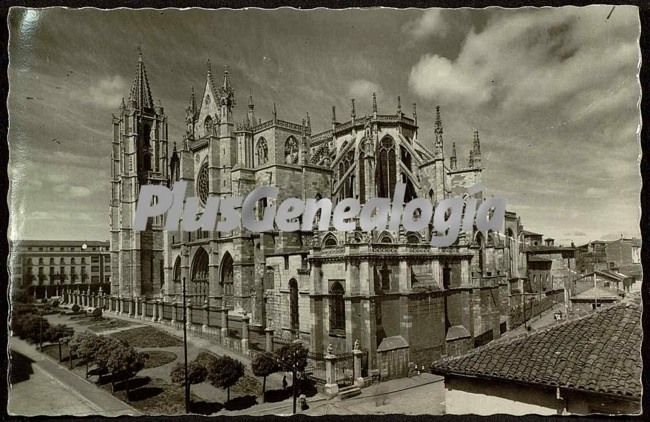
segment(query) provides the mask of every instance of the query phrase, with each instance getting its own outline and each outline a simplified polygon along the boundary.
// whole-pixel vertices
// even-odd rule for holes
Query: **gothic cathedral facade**
[[[510,286],[526,275],[525,261],[516,241],[522,228],[515,213],[506,213],[506,233],[463,233],[454,245],[440,249],[429,245],[433,227],[417,232],[398,230],[338,232],[334,230],[288,233],[279,231],[252,233],[242,228],[227,233],[162,231],[162,218],[151,219],[145,232],[133,232],[132,222],[140,185],[153,183],[170,186],[177,181],[187,181],[189,196],[198,196],[203,205],[209,196],[245,196],[259,185],[274,185],[280,188],[278,203],[287,198],[331,198],[333,202],[353,196],[363,202],[373,197],[392,197],[396,180],[406,183],[406,201],[413,197],[428,198],[434,205],[446,197],[467,195],[467,188],[481,182],[482,167],[480,137],[475,131],[467,165],[459,165],[454,143],[450,159],[444,158],[443,124],[439,107],[432,136],[420,133],[415,106],[410,116],[402,111],[399,97],[393,112],[381,115],[374,94],[371,114],[359,115],[352,99],[349,117],[340,123],[333,108],[330,130],[313,134],[308,113],[298,124],[279,119],[274,105],[271,120],[263,121],[256,116],[253,100],[249,97],[246,113],[237,124],[234,119],[235,93],[226,69],[219,84],[215,83],[209,62],[204,89],[199,97],[192,91],[185,115],[185,136],[169,146],[167,135],[167,120],[162,107],[153,103],[142,56],[128,101],[120,107],[119,117],[115,117],[112,164],[111,243],[113,279],[112,295],[158,297],[168,301],[178,300],[183,279],[194,304],[230,308],[232,316],[250,315],[252,332],[271,328],[278,340],[302,339],[313,352],[322,353],[331,345],[335,353],[350,352],[356,342],[368,353],[368,368],[379,368],[378,353],[404,344],[409,350],[411,362],[428,365],[439,357],[457,354],[501,336],[505,326]],[[419,140],[431,138],[432,149]]]

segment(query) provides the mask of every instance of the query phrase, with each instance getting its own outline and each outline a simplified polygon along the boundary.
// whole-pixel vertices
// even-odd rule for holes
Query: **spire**
[[[140,48],[138,48],[139,54],[135,78],[131,87],[129,99],[129,103],[138,109],[152,109],[154,104],[153,103],[151,92],[142,55]]]
[[[441,118],[440,113],[440,106],[436,106],[436,112],[435,125],[434,134],[435,132],[434,153],[437,159],[444,159],[443,140],[443,131]]]
[[[252,96],[252,92],[249,91],[249,100],[247,118],[249,127],[252,127],[256,125],[254,110],[254,105]]]
[[[478,130],[475,130],[474,133],[473,148],[474,152],[480,154],[480,145],[479,134]]]
[[[351,115],[352,119],[355,119],[356,117],[355,101],[354,97],[352,100],[351,98]]]
[[[480,142],[479,137],[478,130],[474,130],[474,137],[472,150],[470,152],[470,167],[477,168],[481,168],[481,159]]]
[[[440,112],[440,107],[438,104],[436,107],[435,130],[434,128],[435,138],[435,145],[438,146],[438,145],[442,146],[443,142],[443,138],[442,137],[443,133],[443,129],[441,117]]]
[[[192,112],[196,112],[196,103],[194,87],[192,85],[191,89],[190,104],[190,108]]]
[[[373,114],[375,114],[376,116],[377,110],[377,106],[376,93],[373,92],[372,99],[372,108]]]
[[[306,112],[306,123],[308,128],[312,128],[311,127],[310,117],[308,112]]]
[[[417,125],[417,108],[416,103],[413,103],[413,117],[415,125]]]
[[[332,106],[332,123],[335,124],[336,124],[337,121],[336,116],[336,107],[334,106]]]
[[[397,96],[397,112],[398,116],[401,116],[401,100],[400,96]]]
[[[224,66],[224,74],[222,87],[225,92],[232,90],[231,85],[230,79],[228,65]]]
[[[231,111],[231,107],[235,105],[235,100],[234,96],[235,92],[231,85],[228,66],[224,66],[224,71],[223,82],[221,87],[218,93],[221,98],[221,104],[227,107],[229,112]]]
[[[274,101],[273,106],[273,121],[276,122],[277,120],[277,111],[276,104]]]
[[[453,142],[452,147],[452,153],[450,159],[450,169],[452,170],[456,170],[457,166],[457,155],[455,142]]]

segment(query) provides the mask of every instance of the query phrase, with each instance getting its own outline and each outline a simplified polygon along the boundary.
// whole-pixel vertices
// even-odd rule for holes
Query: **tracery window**
[[[204,126],[206,135],[208,135],[212,133],[213,127],[213,122],[211,117],[209,116],[207,116],[204,121]],[[205,97],[208,98],[210,97]]]
[[[290,298],[290,321],[291,329],[295,331],[299,330],[299,306],[298,285],[296,280],[292,278],[289,282]]]
[[[330,290],[330,331],[345,331],[345,305],[343,296],[344,294],[344,289],[339,282],[334,282]]]
[[[221,277],[220,282],[225,302],[229,305],[232,298],[233,293],[234,279],[233,275],[234,273],[234,262],[231,255],[227,252],[224,257],[222,261],[221,268]]]
[[[202,205],[205,205],[209,194],[209,174],[207,160],[200,168],[197,176],[196,187],[197,194],[199,198]]]
[[[347,171],[350,169],[354,162],[354,150],[350,149],[346,154],[339,162],[339,180],[342,180]],[[339,191],[339,196],[341,199],[350,198],[354,198],[354,185],[355,179],[352,173],[343,183]]]
[[[394,140],[391,137],[387,136],[380,141],[378,154],[377,177],[378,188],[379,197],[386,198],[393,197],[396,179],[396,169],[395,146]]]
[[[297,140],[292,136],[286,140],[285,145],[285,162],[288,164],[296,164],[298,161],[298,156],[299,152]]]
[[[268,149],[266,141],[263,137],[258,140],[256,149],[257,161],[257,165],[261,165],[265,164],[268,160]]]

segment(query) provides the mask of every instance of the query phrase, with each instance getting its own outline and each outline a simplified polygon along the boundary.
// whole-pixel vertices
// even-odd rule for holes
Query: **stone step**
[[[342,399],[353,397],[357,395],[361,394],[361,390],[358,386],[355,385],[344,387],[338,390],[338,396]]]

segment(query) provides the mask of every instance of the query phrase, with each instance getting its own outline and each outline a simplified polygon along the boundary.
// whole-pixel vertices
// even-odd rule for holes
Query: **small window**
[[[331,296],[330,297],[330,331],[345,331],[345,305],[343,295],[344,297],[344,290],[342,286],[339,282],[335,282],[330,289]]]

